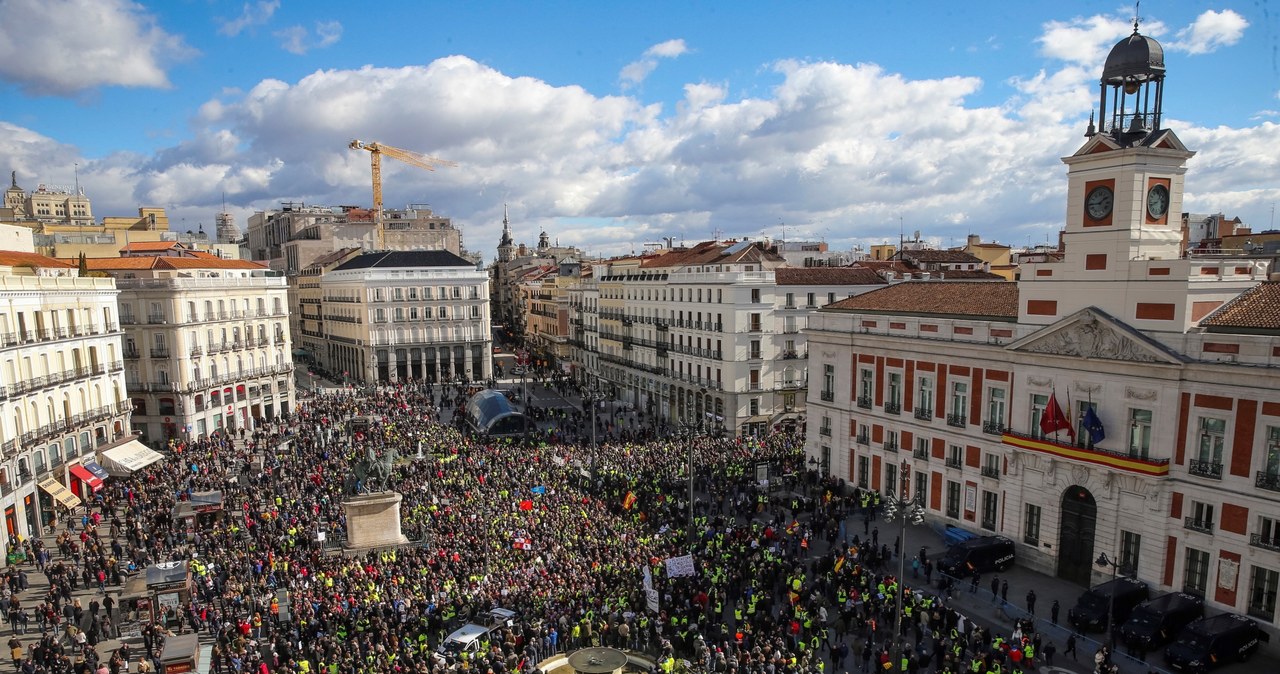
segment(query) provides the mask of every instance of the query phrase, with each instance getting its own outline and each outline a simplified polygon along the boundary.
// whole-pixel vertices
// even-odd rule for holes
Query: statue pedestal
[[[407,538],[402,534],[399,508],[403,497],[398,492],[385,491],[352,497],[344,501],[343,505],[346,516],[347,539],[345,547],[349,549],[363,549],[400,546],[408,543]]]

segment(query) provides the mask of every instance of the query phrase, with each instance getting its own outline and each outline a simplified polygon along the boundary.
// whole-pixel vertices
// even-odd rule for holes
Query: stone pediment
[[[1099,359],[1145,363],[1181,364],[1186,361],[1181,355],[1095,307],[1088,307],[1038,331],[1009,344],[1006,348],[1013,351],[1077,357],[1087,359]]]

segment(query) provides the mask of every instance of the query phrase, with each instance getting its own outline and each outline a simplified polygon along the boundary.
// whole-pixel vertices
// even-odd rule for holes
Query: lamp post
[[[895,594],[896,611],[895,616],[894,643],[891,652],[895,659],[892,664],[897,668],[902,657],[902,609],[905,569],[905,555],[908,548],[906,539],[907,523],[918,524],[923,522],[924,510],[922,504],[923,493],[917,492],[913,498],[908,498],[910,482],[909,478],[910,464],[904,459],[900,465],[899,474],[899,497],[889,496],[886,501],[885,522],[892,522],[896,520],[900,523],[900,534],[898,588]]]
[[[1095,561],[1096,566],[1111,567],[1111,579],[1113,583],[1109,597],[1109,603],[1106,627],[1107,637],[1106,644],[1109,648],[1114,649],[1113,637],[1114,633],[1114,614],[1116,587],[1113,585],[1118,573],[1119,563],[1109,558],[1104,551]]]

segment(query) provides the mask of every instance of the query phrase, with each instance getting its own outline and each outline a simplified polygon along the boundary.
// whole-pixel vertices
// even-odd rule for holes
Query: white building
[[[1101,552],[1156,588],[1204,595],[1211,608],[1251,615],[1275,635],[1280,568],[1280,282],[1268,281],[1269,258],[1219,255],[1181,256],[1180,220],[1185,163],[1193,156],[1172,131],[1162,128],[1163,56],[1159,43],[1136,33],[1114,47],[1103,72],[1099,121],[1080,150],[1063,160],[1068,165],[1064,254],[1023,264],[1019,283],[900,284],[825,307],[810,321],[810,353],[819,383],[811,392],[807,452],[838,476],[868,489],[919,494],[931,519],[1015,539],[1020,563],[1086,585],[1105,579],[1111,571],[1094,563]],[[1058,403],[1073,428],[1047,433],[1042,422]]]
[[[144,256],[87,260],[89,269],[111,274],[120,290],[119,305],[120,324],[125,327],[124,352],[127,389],[133,405],[133,429],[150,445],[159,446],[170,440],[205,437],[219,430],[253,429],[259,419],[268,420],[292,412],[296,400],[285,280],[257,262],[221,259],[206,254],[198,257]]]
[[[314,327],[321,347],[314,358],[329,371],[355,381],[460,380],[484,381],[492,376],[492,347],[488,273],[477,265],[447,250],[363,253],[320,276],[319,320]]]
[[[802,416],[808,379],[807,350],[803,334],[808,315],[821,305],[884,286],[886,282],[872,270],[853,268],[787,268],[780,257],[758,242],[704,242],[690,248],[665,249],[656,254],[597,262],[580,285],[567,290],[573,366],[582,381],[596,375],[618,391],[618,397],[657,417],[695,424],[708,418],[734,433],[760,433],[788,419],[797,420]]]
[[[59,512],[59,505],[74,506],[100,484],[85,465],[95,462],[95,450],[126,437],[130,407],[125,393],[120,332],[116,314],[117,291],[111,278],[79,278],[75,265],[30,253],[0,251],[0,400],[0,435],[4,436],[0,458],[0,505],[7,534],[25,536],[36,534]]]

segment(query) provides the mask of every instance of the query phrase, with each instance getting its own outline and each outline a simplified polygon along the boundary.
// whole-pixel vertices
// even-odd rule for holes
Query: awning
[[[58,479],[51,477],[39,483],[39,487],[47,493],[60,504],[69,509],[73,509],[82,505],[81,499],[74,494],[58,481]]]
[[[88,461],[81,465],[95,476],[105,481],[109,476],[108,472],[99,464],[95,461]]]
[[[769,415],[756,415],[746,418],[741,424],[749,424],[764,423],[769,421],[770,417]]]
[[[125,476],[161,460],[164,456],[150,449],[138,440],[131,440],[121,445],[102,451],[100,455],[101,462],[110,475]]]
[[[95,475],[87,468],[79,464],[71,464],[69,468],[69,472],[92,490],[96,491],[102,488],[103,480]]]

